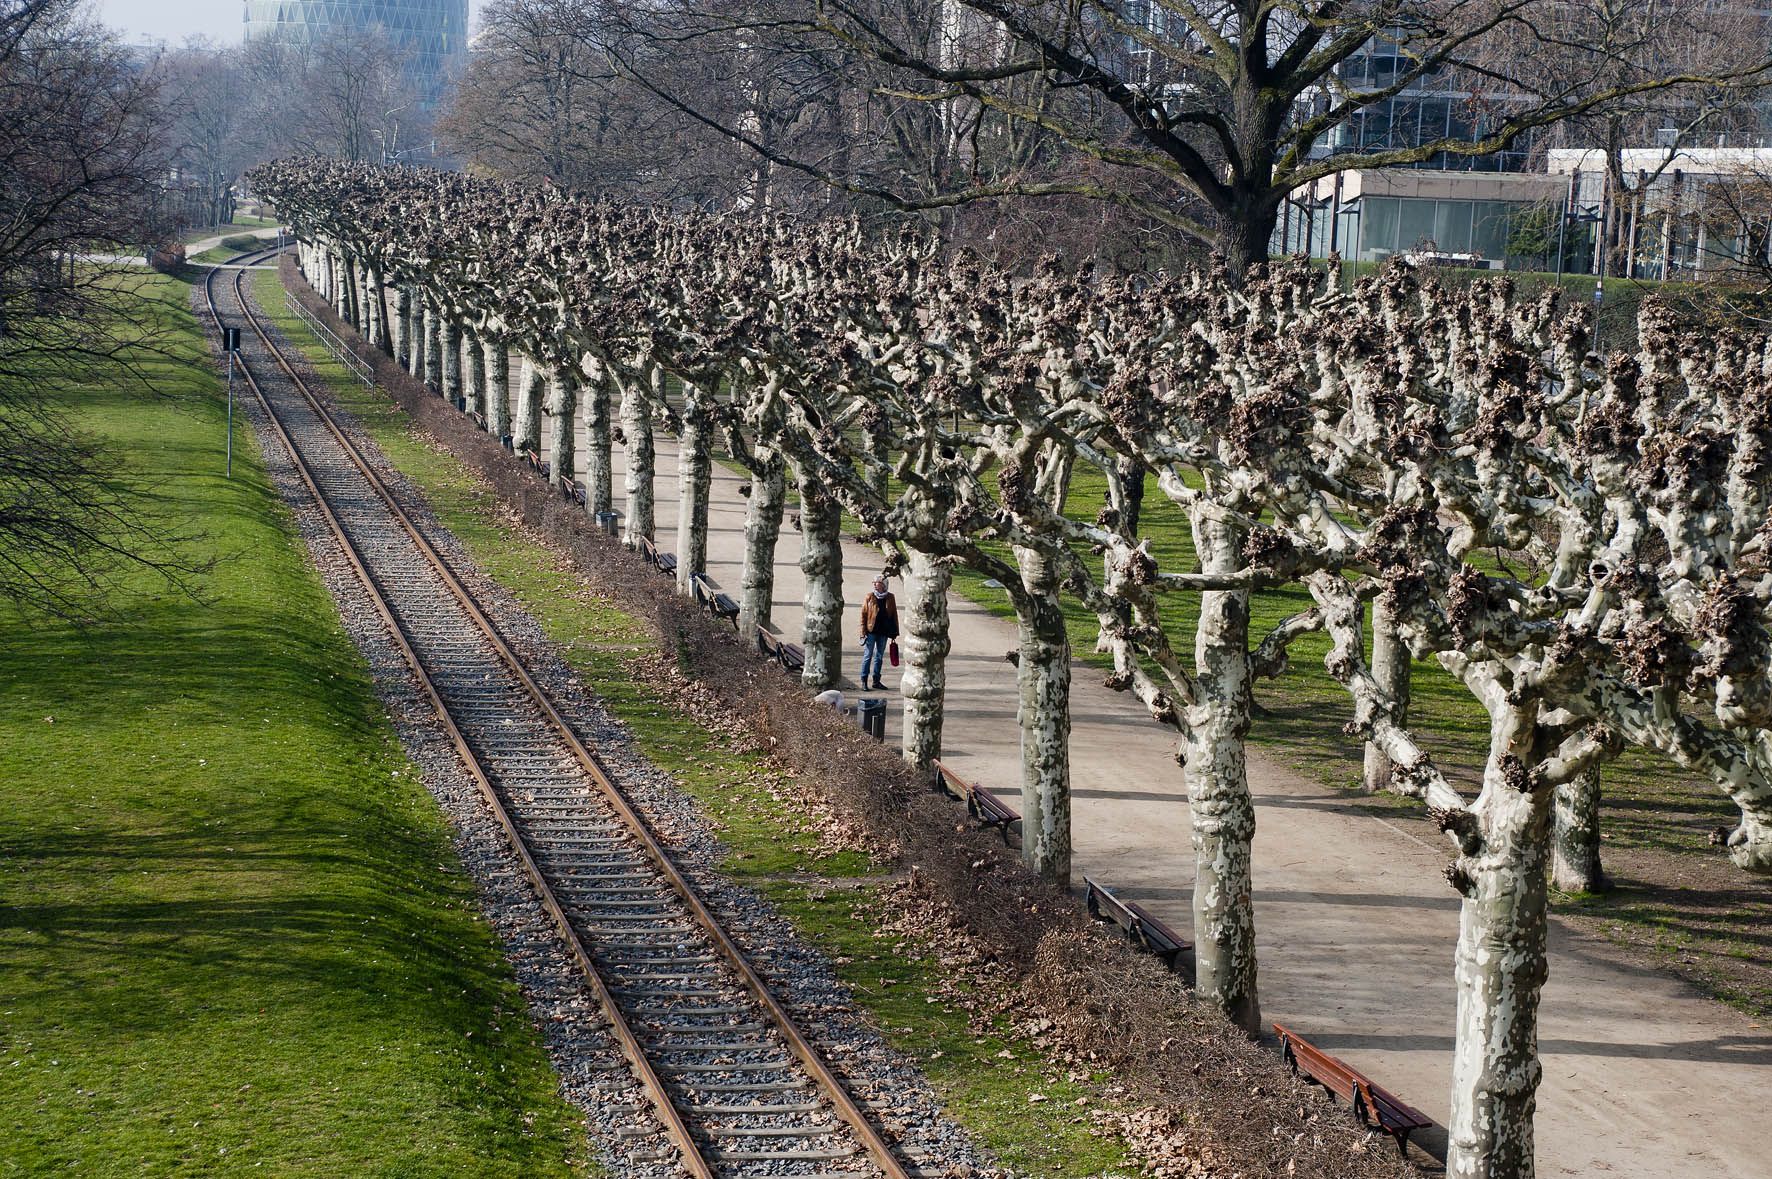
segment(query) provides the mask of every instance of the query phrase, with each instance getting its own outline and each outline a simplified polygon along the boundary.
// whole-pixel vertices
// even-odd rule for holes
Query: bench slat
[[[1294,1071],[1353,1104],[1363,1124],[1391,1134],[1406,1157],[1409,1135],[1415,1130],[1433,1126],[1432,1120],[1351,1066],[1314,1045],[1276,1021],[1272,1026],[1280,1039],[1288,1063]]]
[[[1020,822],[1020,814],[976,783],[965,778],[945,766],[938,758],[932,763],[937,774],[936,785],[966,805],[969,814],[988,827],[997,827],[1007,845],[1012,826]]]
[[[1085,875],[1086,904],[1091,915],[1099,920],[1111,921],[1123,929],[1134,943],[1163,959],[1166,965],[1176,969],[1183,953],[1192,948],[1192,944],[1138,903],[1123,901],[1108,887]]]

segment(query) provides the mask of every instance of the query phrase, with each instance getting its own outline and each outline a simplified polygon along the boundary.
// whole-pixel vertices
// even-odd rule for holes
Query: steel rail
[[[630,833],[755,1001],[764,1009],[790,1048],[886,1179],[910,1179],[889,1145],[783,1007],[662,846],[650,826],[615,785],[593,752],[585,745],[448,564],[422,534],[379,477],[271,339],[241,291],[243,271],[233,279],[243,316],[288,378],[475,625]],[[352,563],[371,590],[379,612],[394,633],[456,745],[520,855],[532,882],[570,943],[588,978],[599,976],[501,800],[460,733],[374,583],[329,508],[323,510],[352,556]],[[657,1078],[600,979],[593,987],[625,1046],[633,1058],[655,1104],[662,1102],[661,1118],[669,1129],[682,1125],[680,1114]],[[249,376],[249,382],[293,456],[297,452],[263,393]],[[320,503],[325,504],[299,455],[296,460],[304,482]],[[685,1127],[680,1141],[699,1158],[699,1151]]]
[[[509,840],[541,902],[555,924],[625,1056],[681,1155],[685,1169],[696,1179],[717,1179],[705,1158],[597,968],[476,755],[465,738],[388,603],[382,589],[317,484],[299,450],[242,356],[238,360],[241,372],[296,467],[296,471],[339,544],[351,568],[369,592],[371,602],[423,691],[445,732]],[[248,309],[238,274],[233,281],[243,315],[285,370],[294,375]],[[212,286],[218,271],[212,271],[206,282],[206,301],[219,328],[221,321]]]

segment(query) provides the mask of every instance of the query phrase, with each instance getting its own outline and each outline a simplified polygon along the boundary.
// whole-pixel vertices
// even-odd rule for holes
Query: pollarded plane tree
[[[1357,303],[1333,319],[1299,325],[1289,356],[1269,356],[1274,369],[1308,367],[1307,379],[1283,381],[1262,412],[1276,437],[1272,511],[1312,543],[1348,554],[1344,570],[1306,575],[1333,641],[1327,667],[1353,693],[1356,731],[1380,743],[1397,767],[1392,788],[1424,799],[1458,851],[1446,877],[1462,898],[1456,965],[1458,1005],[1448,1173],[1469,1177],[1531,1175],[1536,1084],[1536,1011],[1546,973],[1547,895],[1558,797],[1627,744],[1655,750],[1717,783],[1742,809],[1729,849],[1739,867],[1772,872],[1769,725],[1766,546],[1772,433],[1765,340],[1699,338],[1653,307],[1643,316],[1643,351],[1602,368],[1589,360],[1586,320],[1559,314],[1553,300],[1524,303],[1502,282],[1454,295],[1393,272],[1363,285]],[[1365,658],[1362,598],[1383,599],[1415,654],[1439,660],[1489,713],[1491,738],[1480,794],[1468,801],[1450,786],[1413,739]],[[1302,469],[1333,472],[1334,487],[1288,476]]]
[[[454,177],[365,169],[328,187],[320,200],[302,199],[294,177],[280,177],[286,204],[299,205],[325,226],[323,254],[375,256],[379,273],[396,275],[395,310],[386,317],[395,326],[384,345],[441,395],[461,398],[469,409],[480,410],[487,429],[498,436],[509,430],[518,449],[541,450],[545,417],[555,419],[548,445],[550,480],[561,486],[578,471],[574,423],[583,387],[590,426],[587,483],[604,494],[586,501],[591,511],[608,510],[609,424],[595,410],[608,404],[570,312],[587,303],[576,243],[606,236],[601,212],[578,203],[546,202],[531,190]],[[510,389],[513,350],[521,357],[516,389]],[[356,302],[349,317],[356,326],[366,326],[355,307],[374,303]]]
[[[1080,325],[1089,322],[1092,294],[1086,279],[1047,268],[1026,283],[969,259],[910,251],[891,267],[857,265],[814,294],[837,328],[825,334],[821,366],[790,400],[790,436],[814,450],[820,475],[873,539],[904,547],[914,568],[910,629],[932,640],[944,624],[947,566],[959,562],[1000,582],[1015,610],[1022,759],[1023,859],[1052,879],[1068,879],[1070,868],[1069,731],[1070,645],[1060,596],[1077,557],[1061,524],[1075,461],[1100,428],[1076,368]],[[939,749],[939,692],[945,633],[925,649],[913,634],[906,706],[907,757],[923,763]],[[891,439],[885,450],[870,439]]]
[[[297,235],[302,271],[338,314],[376,344],[396,355],[414,376],[425,377],[428,366],[436,366],[433,384],[441,388],[440,326],[434,310],[442,295],[428,287],[430,238],[441,236],[425,203],[412,201],[411,181],[393,172],[343,164],[318,175],[312,161],[292,161],[263,167],[253,174],[268,191],[274,190]]]
[[[389,263],[416,294],[411,304],[432,309],[412,368],[435,379],[448,363],[434,358],[444,333],[434,325],[442,315],[470,317],[506,348],[520,347],[524,360],[511,429],[517,449],[541,448],[544,382],[551,387],[545,406],[555,420],[548,449],[552,481],[561,485],[578,473],[573,421],[580,403],[587,409],[587,507],[595,513],[612,505],[608,386],[620,387],[628,452],[632,538],[651,533],[651,428],[655,418],[679,436],[682,491],[678,541],[680,587],[705,566],[708,491],[716,443],[723,433],[734,458],[755,463],[767,489],[776,460],[764,435],[744,436],[731,403],[747,375],[742,365],[766,284],[768,241],[706,216],[663,217],[575,198],[538,199],[532,191],[460,178],[389,172],[367,207],[353,200],[352,179],[337,171],[316,185],[312,162],[260,171],[261,184],[305,212],[322,262],[365,239],[388,243]],[[809,600],[809,669],[820,686],[835,676],[841,648],[840,561],[825,559],[840,551],[835,501],[823,501],[822,515],[808,530],[809,583],[828,591]],[[775,526],[749,547],[746,600],[753,616],[767,620],[771,587],[759,570],[771,564],[779,518],[778,495]],[[678,378],[682,398],[667,397],[666,373]],[[766,497],[753,525],[769,518]]]
[[[773,562],[785,491],[769,421],[748,432],[737,409],[744,385],[755,376],[756,337],[769,283],[769,224],[741,230],[700,214],[664,219],[632,212],[607,214],[598,234],[585,234],[579,278],[562,296],[584,345],[591,380],[620,390],[631,465],[639,457],[649,478],[652,421],[665,425],[679,440],[678,582],[681,592],[690,593],[690,578],[705,571],[712,471],[719,450],[753,474],[753,500],[748,516],[741,623],[750,628],[770,620]],[[835,678],[837,659],[821,644],[816,662],[810,640],[807,678],[822,687]],[[586,417],[593,443],[608,452],[608,400]],[[650,532],[650,498],[641,507]]]
[[[948,637],[946,599],[954,560],[988,561],[964,526],[974,513],[958,511],[961,496],[987,460],[949,425],[955,409],[938,395],[946,360],[920,345],[931,323],[918,309],[936,303],[923,279],[932,244],[909,237],[884,246],[892,261],[880,266],[876,244],[860,242],[852,226],[843,224],[799,240],[777,258],[773,309],[757,380],[748,389],[746,417],[776,423],[777,443],[794,466],[802,487],[815,487],[859,522],[863,535],[888,551],[887,569],[908,572],[901,608],[905,661],[901,692],[904,710],[904,757],[924,771],[940,756]],[[992,570],[1006,574],[1009,566],[997,561]]]
[[[1340,555],[1263,521],[1274,464],[1256,407],[1268,383],[1294,374],[1261,372],[1249,359],[1264,352],[1283,356],[1290,332],[1312,317],[1330,315],[1344,298],[1313,267],[1297,264],[1254,272],[1240,288],[1220,272],[1197,272],[1176,278],[1117,277],[1096,283],[1081,352],[1092,375],[1077,380],[1105,424],[1093,461],[1105,471],[1151,473],[1163,498],[1188,520],[1198,568],[1163,570],[1137,526],[1137,503],[1122,479],[1110,482],[1110,500],[1092,522],[1054,514],[1049,525],[1067,536],[1073,552],[1101,553],[1101,563],[1073,558],[1066,580],[1099,620],[1099,646],[1114,656],[1107,686],[1133,694],[1153,720],[1176,731],[1189,801],[1195,860],[1193,899],[1197,989],[1253,1034],[1261,1030],[1252,898],[1255,809],[1248,782],[1245,742],[1252,720],[1254,681],[1284,673],[1291,641],[1322,626],[1320,610],[1302,610],[1259,637],[1251,632],[1251,593],[1295,582],[1309,571],[1336,568]],[[1197,603],[1190,662],[1178,650],[1179,596]],[[1328,472],[1310,470],[1312,480],[1330,481]]]

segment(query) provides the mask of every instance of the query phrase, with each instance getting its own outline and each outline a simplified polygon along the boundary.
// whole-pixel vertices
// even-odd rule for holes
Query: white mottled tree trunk
[[[394,288],[394,305],[392,309],[392,353],[397,363],[405,371],[411,372],[411,297],[409,288],[400,284]]]
[[[769,625],[772,620],[775,556],[785,509],[785,465],[778,452],[759,445],[752,475],[752,490],[747,505],[745,529],[745,554],[739,601],[738,631],[742,642],[751,643],[757,627]]]
[[[886,497],[891,459],[891,439],[888,425],[883,415],[877,419],[863,419],[862,432],[864,448],[870,459],[874,460],[866,469],[866,481],[876,496],[882,499]]]
[[[483,340],[485,381],[485,415],[488,433],[497,439],[509,431],[510,354],[507,344],[490,340]]]
[[[371,268],[370,275],[371,303],[375,326],[372,342],[377,349],[391,356],[393,349],[393,333],[391,323],[389,302],[385,277],[379,270]]]
[[[711,423],[703,391],[686,383],[679,457],[679,504],[676,583],[680,593],[691,594],[691,576],[705,571],[709,502],[712,472],[712,439]]]
[[[600,373],[587,383],[584,393],[584,411],[586,424],[587,448],[584,458],[584,480],[587,496],[586,509],[592,516],[613,510],[613,475],[609,383],[606,375]]]
[[[624,541],[631,549],[643,538],[651,538],[655,527],[654,495],[655,461],[651,406],[636,381],[624,381],[620,413],[624,440],[624,490],[625,502]]]
[[[570,370],[559,368],[550,375],[547,405],[551,423],[549,446],[549,483],[556,487],[564,486],[576,477],[575,455],[578,384]]]
[[[1016,550],[1023,591],[1016,596],[1019,634],[1018,676],[1022,774],[1022,861],[1045,879],[1069,885],[1072,848],[1068,745],[1069,731],[1070,646],[1059,596],[1057,567],[1043,555],[1030,549]]]
[[[1396,703],[1395,720],[1400,725],[1406,722],[1411,683],[1411,654],[1400,637],[1383,595],[1371,605],[1372,639],[1371,673],[1381,690]],[[1369,794],[1381,791],[1389,786],[1393,769],[1392,763],[1378,744],[1369,741],[1364,748],[1363,787]]]
[[[363,266],[353,261],[349,267],[349,275],[351,283],[353,299],[353,325],[358,331],[359,335],[366,339],[370,338],[374,326],[370,301],[368,297],[367,270]]]
[[[334,250],[329,252],[328,259],[330,269],[329,284],[332,295],[334,312],[342,318],[349,319],[349,293],[344,260],[342,252]]]
[[[422,382],[424,373],[425,340],[424,297],[422,291],[408,289],[407,328],[408,348],[405,364],[406,370],[410,375]]]
[[[799,488],[802,540],[800,564],[805,584],[802,644],[806,655],[801,680],[808,689],[821,690],[835,686],[841,675],[843,636],[842,554],[840,540],[841,506],[806,467],[797,465],[795,473]]]
[[[913,549],[909,554],[907,578],[904,583],[905,602],[901,615],[903,671],[900,688],[903,698],[903,758],[918,770],[927,771],[942,752],[943,703],[945,692],[945,660],[951,649],[947,596],[952,576],[949,563]]]
[[[1529,1179],[1534,1173],[1533,1117],[1541,1069],[1537,1054],[1536,1019],[1541,990],[1546,978],[1548,824],[1552,790],[1524,790],[1534,758],[1537,700],[1510,705],[1498,697],[1492,705],[1491,744],[1481,795],[1470,809],[1474,822],[1465,850],[1449,872],[1463,896],[1455,961],[1457,1009],[1447,1175],[1453,1179]]]
[[[1217,1004],[1235,1024],[1254,1035],[1263,1030],[1258,998],[1252,875],[1252,848],[1256,816],[1248,785],[1245,742],[1252,700],[1248,648],[1249,596],[1247,590],[1202,592],[1196,634],[1197,701],[1189,708],[1185,766],[1195,857],[1193,900],[1197,994]],[[1194,538],[1204,574],[1234,573],[1238,570],[1245,531],[1230,520],[1204,515],[1194,521]]]
[[[539,452],[541,445],[542,404],[546,390],[546,377],[536,363],[526,355],[522,360],[513,419],[513,444],[516,451],[533,450]]]
[[[486,395],[486,374],[485,352],[477,332],[470,327],[463,327],[462,351],[464,362],[464,394],[467,411],[484,414]]]
[[[366,266],[359,266],[358,271],[358,288],[360,301],[359,317],[362,322],[361,334],[372,344],[380,337],[379,299],[371,270]]]
[[[442,318],[438,308],[427,297],[424,308],[424,381],[431,390],[441,394],[443,386]]]
[[[1601,856],[1600,822],[1601,770],[1595,765],[1556,787],[1553,802],[1554,808],[1552,884],[1563,892],[1600,892],[1606,888]]]
[[[440,327],[440,339],[442,354],[442,395],[452,403],[463,399],[462,329],[458,321],[451,315],[444,313]]]

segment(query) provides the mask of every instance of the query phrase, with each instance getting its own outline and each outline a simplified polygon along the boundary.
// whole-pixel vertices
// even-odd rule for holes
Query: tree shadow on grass
[[[334,807],[334,829],[226,829],[205,825],[170,831],[62,831],[9,841],[0,851],[0,889],[11,875],[16,902],[0,907],[0,973],[9,1006],[51,1005],[63,1021],[101,1020],[142,1032],[183,1024],[191,1013],[176,997],[245,990],[266,994],[325,994],[329,1003],[371,1003],[409,988],[415,960],[442,964],[475,990],[496,988],[496,974],[464,964],[458,952],[468,927],[452,885],[426,887],[420,872],[439,882],[450,851],[435,834],[402,828],[376,812],[377,799],[365,796],[357,808]]]

